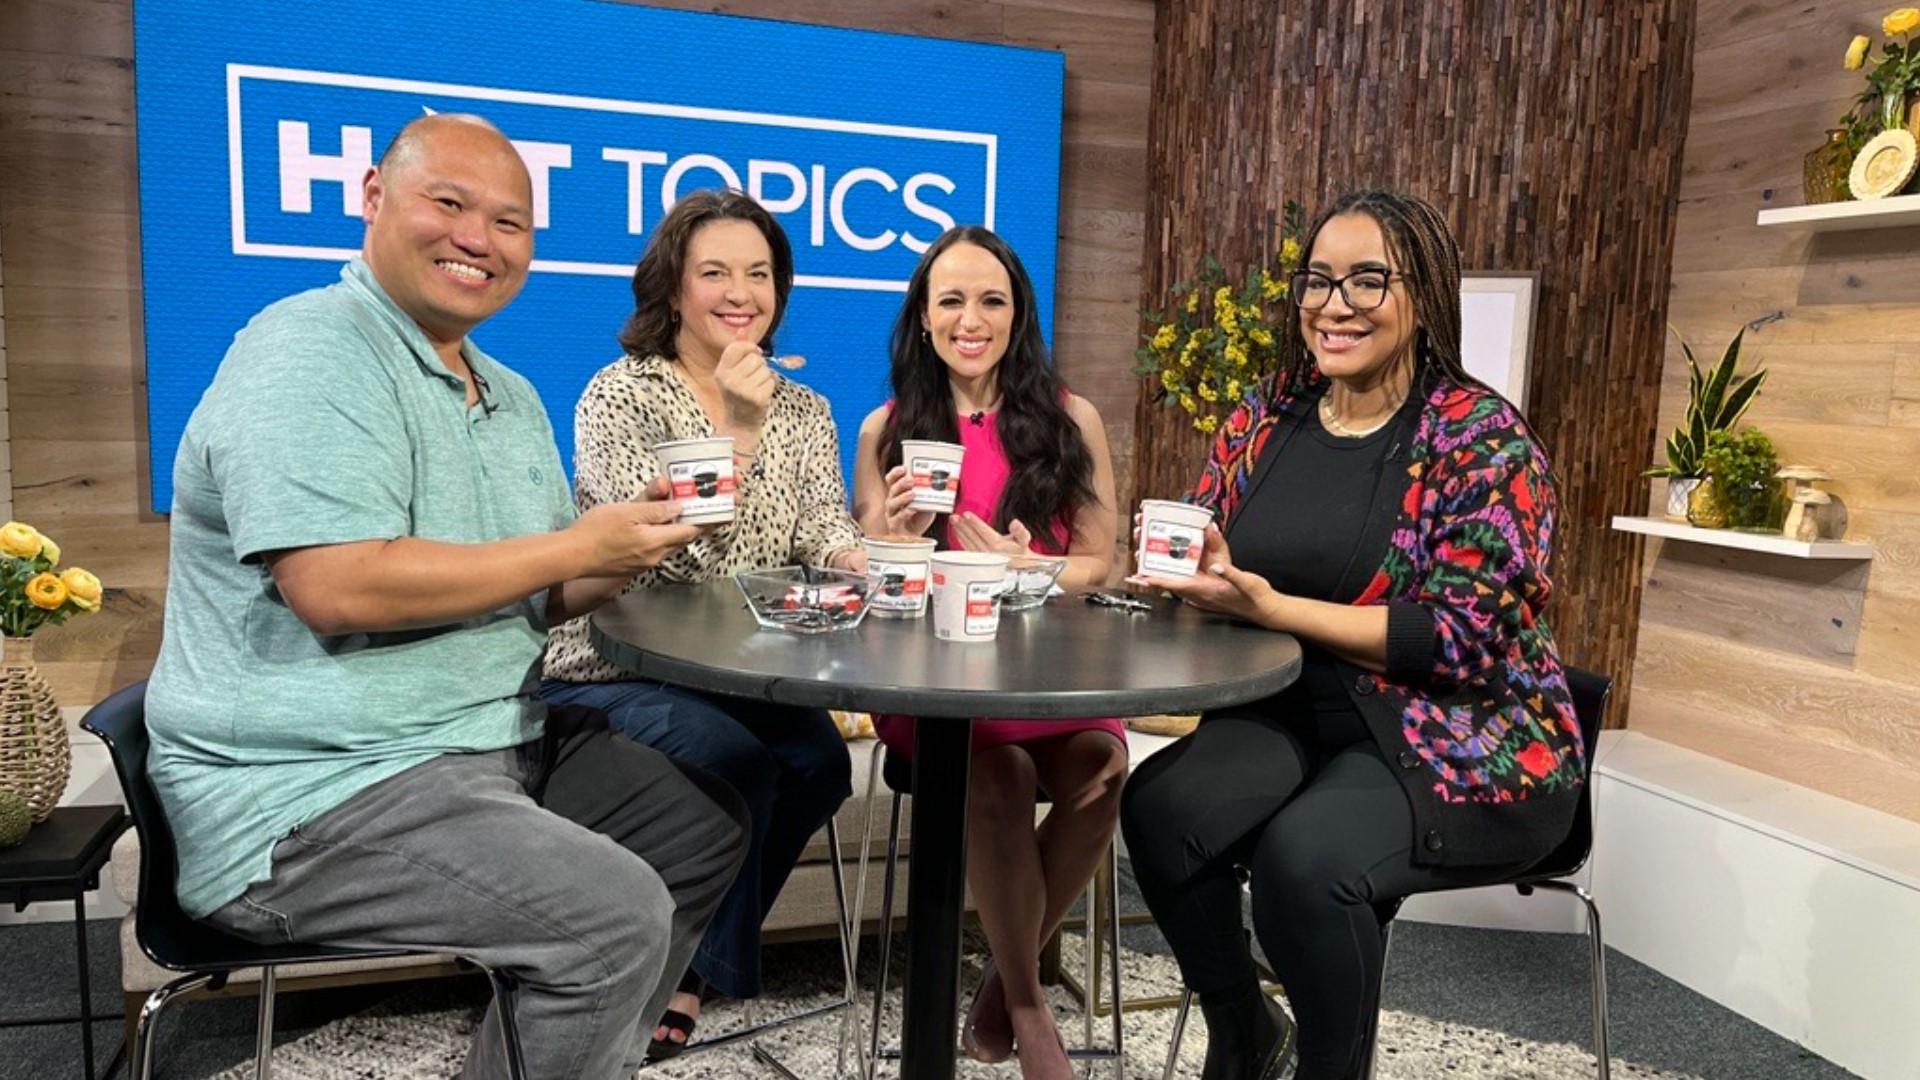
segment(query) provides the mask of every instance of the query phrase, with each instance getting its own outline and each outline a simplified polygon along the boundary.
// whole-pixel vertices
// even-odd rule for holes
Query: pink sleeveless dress
[[[965,450],[960,483],[954,513],[971,512],[989,523],[1011,470],[997,432],[997,413],[984,413],[959,417],[960,440]],[[1118,718],[1025,720],[976,718],[972,728],[972,747],[974,754],[991,747],[1063,737],[1089,730],[1106,731],[1125,745],[1125,727]],[[874,718],[875,733],[889,748],[911,757],[914,745],[914,716],[878,713]],[[1042,532],[1036,529],[1035,546],[1054,554],[1065,553],[1071,538],[1070,524],[1058,519]],[[958,547],[949,527],[945,547]]]

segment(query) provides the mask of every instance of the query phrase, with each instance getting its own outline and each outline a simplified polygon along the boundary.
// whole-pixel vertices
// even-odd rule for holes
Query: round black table
[[[906,1080],[951,1080],[956,1022],[971,718],[1138,716],[1170,711],[1189,712],[1254,700],[1277,692],[1298,677],[1301,649],[1292,637],[1213,616],[1166,599],[1143,613],[1092,605],[1073,595],[1055,597],[1039,609],[1003,613],[995,642],[962,644],[936,640],[929,621],[868,618],[856,629],[809,636],[758,627],[734,582],[725,580],[627,593],[592,615],[592,642],[606,658],[646,679],[789,705],[917,714],[912,831],[916,855],[909,881],[901,1076]]]

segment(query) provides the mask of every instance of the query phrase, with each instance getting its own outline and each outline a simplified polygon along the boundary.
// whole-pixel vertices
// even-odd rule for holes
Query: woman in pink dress
[[[1063,587],[1098,585],[1106,580],[1114,557],[1117,524],[1111,459],[1102,420],[1090,402],[1067,391],[1052,367],[1039,329],[1032,283],[1011,247],[984,227],[962,226],[948,230],[927,249],[913,273],[891,340],[891,400],[862,423],[855,465],[855,515],[869,535],[933,535],[944,548],[1066,555]],[[1002,1061],[1017,1051],[1025,1080],[1054,1080],[1074,1075],[1040,987],[1038,964],[1041,947],[1084,888],[1112,838],[1127,765],[1123,726],[1115,719],[1053,721],[984,719],[974,722],[968,810],[968,878],[992,954],[967,1016],[962,1047],[979,1061]],[[913,486],[901,462],[901,439],[955,441],[966,448],[955,511],[945,516],[909,509]],[[913,718],[882,715],[875,727],[893,752],[913,753]],[[1040,790],[1053,804],[1040,826],[1033,825]]]

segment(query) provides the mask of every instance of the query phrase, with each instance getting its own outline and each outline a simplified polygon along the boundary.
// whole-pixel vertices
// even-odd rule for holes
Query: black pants
[[[1270,702],[1205,716],[1195,733],[1147,759],[1135,771],[1123,795],[1122,826],[1130,859],[1144,897],[1177,958],[1187,985],[1203,996],[1251,986],[1257,978],[1245,941],[1237,865],[1249,870],[1254,932],[1289,995],[1299,1027],[1300,1080],[1360,1077],[1384,964],[1383,926],[1396,901],[1417,892],[1497,881],[1518,867],[1443,869],[1412,865],[1414,822],[1406,795],[1369,737],[1351,741],[1352,723],[1286,723]]]

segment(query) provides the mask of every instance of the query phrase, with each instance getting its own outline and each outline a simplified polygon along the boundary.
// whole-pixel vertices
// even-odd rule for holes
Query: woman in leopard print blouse
[[[736,454],[736,514],[634,580],[628,589],[647,589],[666,582],[700,582],[746,570],[799,563],[865,569],[858,531],[848,512],[834,426],[826,399],[775,371],[767,359],[793,280],[791,247],[778,222],[751,198],[737,191],[699,191],[683,197],[659,224],[634,273],[635,308],[619,337],[626,354],[593,376],[576,407],[576,501],[580,509],[634,497],[661,471],[650,448],[661,441],[731,435]],[[714,917],[648,1053],[655,1060],[677,1054],[691,1032],[704,986],[739,999],[761,991],[759,927],[807,842],[850,794],[850,760],[837,728],[824,710],[782,707],[638,680],[596,655],[582,618],[552,630],[541,693],[553,702],[586,704],[606,711],[617,731],[721,777],[741,793],[753,815],[752,845],[744,868]]]

